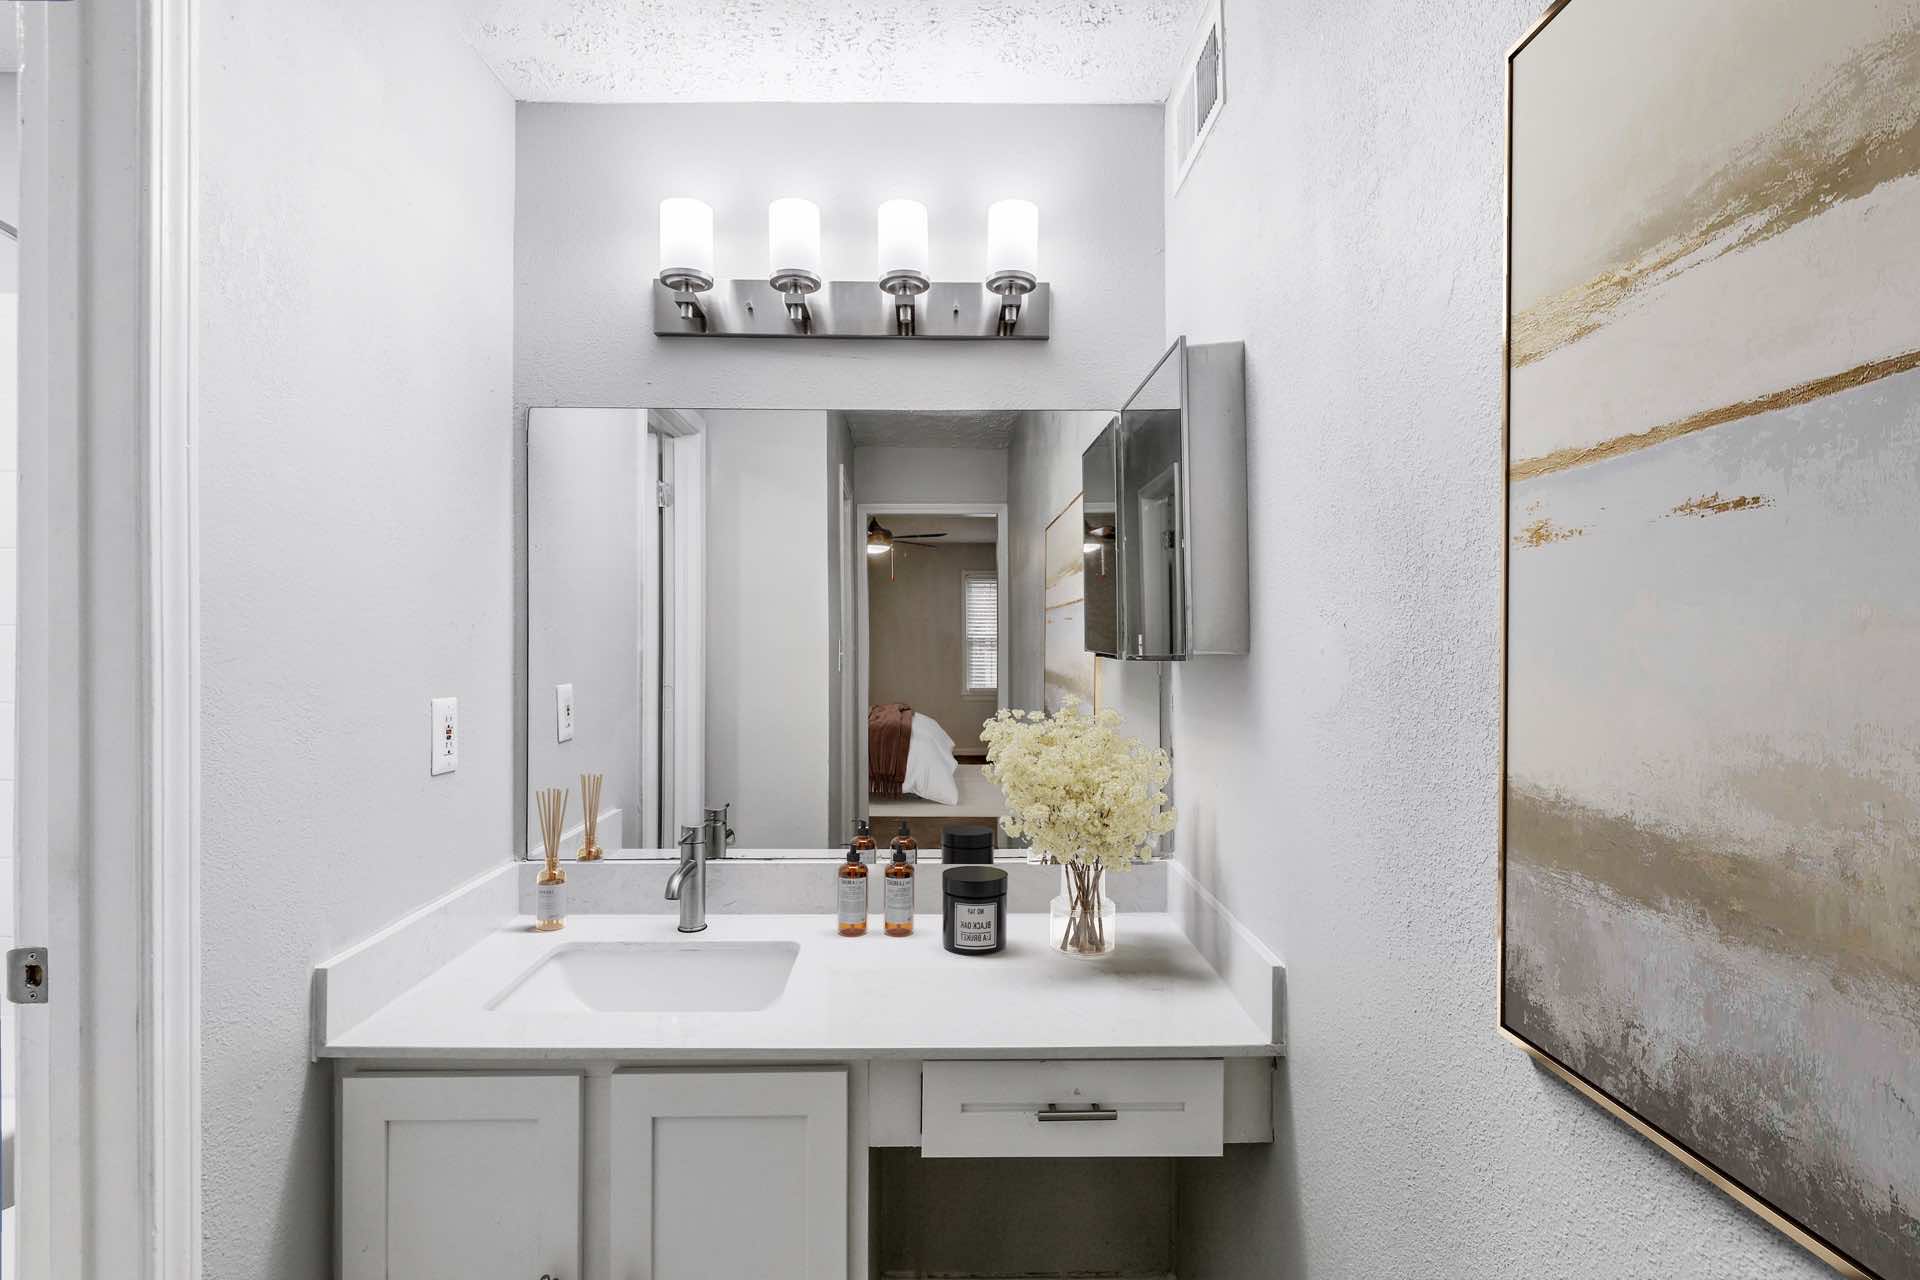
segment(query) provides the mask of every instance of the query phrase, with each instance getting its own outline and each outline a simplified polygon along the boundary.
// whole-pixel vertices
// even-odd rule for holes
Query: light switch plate
[[[574,711],[573,686],[569,683],[556,685],[556,716],[558,741],[564,743],[572,740],[574,735]]]
[[[430,740],[430,772],[433,777],[451,773],[456,769],[458,758],[457,698],[453,697],[432,698],[430,706],[431,735]]]

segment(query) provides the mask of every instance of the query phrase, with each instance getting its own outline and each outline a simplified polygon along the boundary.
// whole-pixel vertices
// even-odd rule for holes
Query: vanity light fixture
[[[878,208],[878,287],[895,298],[895,317],[897,332],[904,337],[915,333],[915,298],[930,289],[927,209],[920,202],[902,199],[884,201]]]
[[[675,197],[661,200],[659,211],[659,282],[673,293],[682,320],[700,320],[702,332],[706,330],[705,317],[695,295],[711,290],[715,286],[712,208],[698,199]]]
[[[785,196],[767,204],[765,273],[743,278],[716,278],[713,209],[698,199],[677,197],[661,201],[659,209],[659,266],[652,286],[653,332],[660,337],[799,338],[1047,341],[1051,330],[1051,288],[1037,273],[1038,209],[1028,200],[1001,200],[989,210],[987,275],[966,280],[934,280],[930,268],[928,207],[912,199],[889,199],[876,208],[876,273],[865,278],[828,280],[823,269],[821,208],[809,200]]]
[[[788,197],[772,200],[768,208],[769,285],[783,294],[788,319],[804,328],[811,327],[807,297],[821,288],[820,212],[817,205],[806,199]]]
[[[1003,336],[1010,334],[1018,322],[1022,299],[1038,285],[1038,209],[1034,203],[1021,199],[1005,199],[993,203],[988,209],[988,275],[985,286],[1001,298],[998,332]]]

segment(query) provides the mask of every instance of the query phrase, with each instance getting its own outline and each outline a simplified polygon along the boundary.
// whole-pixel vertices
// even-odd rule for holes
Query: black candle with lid
[[[943,864],[992,864],[994,851],[994,828],[980,825],[950,825],[943,828],[941,845]]]
[[[1001,951],[1005,945],[1007,872],[991,865],[957,865],[943,871],[943,944],[948,951],[968,955],[987,954]]]

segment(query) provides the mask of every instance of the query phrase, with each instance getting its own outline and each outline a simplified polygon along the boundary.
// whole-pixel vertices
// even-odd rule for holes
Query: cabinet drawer
[[[922,1072],[921,1151],[925,1157],[1194,1156],[1218,1156],[1223,1150],[1223,1064],[1217,1060],[1092,1060],[1014,1061],[928,1061]]]

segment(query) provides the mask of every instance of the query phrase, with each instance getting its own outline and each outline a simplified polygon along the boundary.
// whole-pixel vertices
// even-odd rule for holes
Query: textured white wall
[[[526,404],[734,407],[1022,409],[1105,406],[1130,390],[1162,345],[1160,123],[1158,108],[1134,106],[717,105],[587,106],[524,103],[519,108],[515,400]],[[885,197],[910,196],[928,204],[933,275],[943,279],[984,279],[986,207],[1013,193],[1035,200],[1041,208],[1041,275],[1055,286],[1054,337],[1046,343],[726,342],[654,338],[650,287],[657,268],[657,205],[665,195],[695,195],[714,206],[718,275],[759,278],[766,270],[766,206],[773,197],[802,194],[821,205],[825,273],[831,278],[871,279],[875,272],[875,208]]]
[[[1500,415],[1504,52],[1538,14],[1536,0],[1322,6],[1229,1],[1227,107],[1195,171],[1168,203],[1167,279],[1236,286],[1168,289],[1167,335],[1247,340],[1255,625],[1253,655],[1176,668],[1182,858],[1288,962],[1290,1055],[1283,1080],[1280,1143],[1184,1169],[1181,1277],[1578,1277],[1816,1277],[1826,1270],[1692,1175],[1533,1067],[1494,1033],[1501,501]]]
[[[514,141],[512,102],[435,5],[207,0],[201,11],[200,451],[203,657],[203,1041],[205,1273],[209,1280],[322,1280],[330,1275],[332,1110],[327,1071],[306,1061],[311,965],[512,853],[511,536],[513,445],[509,435]],[[428,699],[457,694],[463,744],[456,774],[428,777]]]

